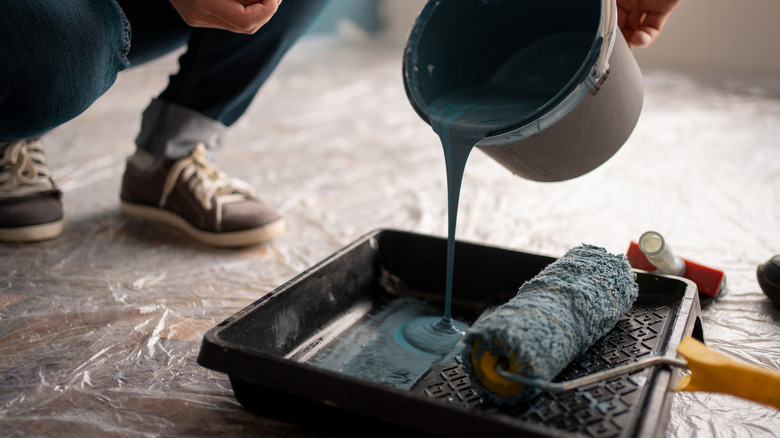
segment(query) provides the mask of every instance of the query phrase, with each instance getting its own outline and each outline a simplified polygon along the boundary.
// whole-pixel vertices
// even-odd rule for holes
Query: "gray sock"
[[[177,159],[190,155],[198,143],[203,143],[208,151],[209,158],[213,160],[220,148],[226,128],[223,124],[187,107],[155,98],[144,112],[142,118],[141,130],[136,139],[137,148],[146,152],[157,158]]]

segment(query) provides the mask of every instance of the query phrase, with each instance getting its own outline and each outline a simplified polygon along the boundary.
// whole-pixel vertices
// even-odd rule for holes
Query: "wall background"
[[[687,70],[702,70],[718,73],[772,76],[780,75],[780,26],[776,23],[780,17],[780,0],[683,0],[668,22],[661,36],[650,48],[635,49],[635,55],[642,67],[660,67]],[[370,31],[378,29],[384,37],[402,42],[418,12],[426,2],[425,0],[334,0],[328,10],[324,13],[318,29],[337,28],[333,23],[346,18],[359,24],[359,28]]]
[[[683,0],[670,19],[661,35],[653,45],[645,49],[634,51],[641,66],[677,67],[687,69],[705,69],[729,73],[780,76],[780,26],[776,23],[780,17],[780,0]]]

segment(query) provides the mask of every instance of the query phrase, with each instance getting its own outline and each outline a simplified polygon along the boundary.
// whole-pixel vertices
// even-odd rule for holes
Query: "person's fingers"
[[[650,45],[654,41],[655,37],[650,33],[644,30],[640,29],[633,32],[628,41],[629,47],[645,47]]]
[[[224,29],[232,32],[243,33],[244,31],[238,27],[226,22],[220,18],[210,14],[197,10],[190,9],[180,14],[186,23],[191,27],[208,28]]]
[[[239,33],[252,34],[269,21],[277,9],[281,0],[202,0],[184,2],[172,1],[177,10],[187,24],[193,27],[217,28]]]
[[[619,8],[618,21],[618,26],[627,42],[631,45],[635,34],[640,27],[643,21],[645,15],[643,11],[636,9],[629,10],[623,8]]]
[[[218,11],[215,16],[224,22],[230,24],[244,33],[253,33],[269,21],[278,8],[279,0],[261,0],[257,1],[247,0],[241,0],[240,2],[230,3],[230,7],[227,7]]]
[[[650,45],[660,34],[668,17],[668,14],[648,13],[644,17],[631,39],[630,44],[639,47],[644,47]]]
[[[682,0],[618,0],[618,26],[630,46],[644,47],[650,45],[659,35],[666,21],[671,13],[680,2]]]

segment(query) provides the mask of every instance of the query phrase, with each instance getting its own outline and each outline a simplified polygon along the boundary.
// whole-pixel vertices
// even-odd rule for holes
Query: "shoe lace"
[[[240,180],[229,177],[218,169],[214,164],[208,161],[204,143],[199,143],[191,155],[175,162],[164,183],[160,207],[164,206],[178,179],[184,183],[206,212],[216,208],[217,221],[221,222],[221,206],[228,203],[242,201],[254,194],[251,186]]]
[[[54,188],[43,150],[43,146],[41,140],[22,140],[13,143],[6,148],[0,160],[0,193],[30,193]]]

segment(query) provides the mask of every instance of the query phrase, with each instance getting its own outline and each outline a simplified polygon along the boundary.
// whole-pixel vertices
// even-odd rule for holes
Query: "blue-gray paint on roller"
[[[574,358],[614,327],[620,317],[630,309],[639,294],[635,276],[625,256],[609,254],[604,248],[591,245],[582,245],[568,251],[565,255],[548,266],[535,277],[522,285],[516,296],[479,320],[468,331],[464,339],[465,346],[463,356],[464,367],[471,377],[472,383],[488,399],[500,403],[511,403],[529,398],[536,393],[535,389],[501,377],[495,370],[496,366],[534,380],[550,381],[566,367]]]

